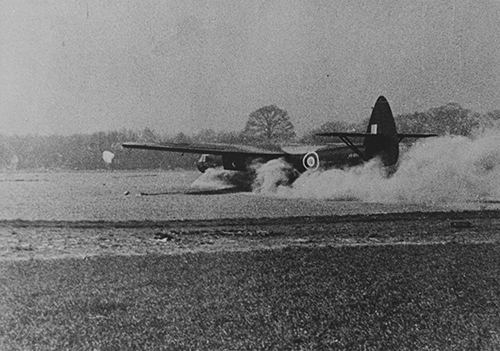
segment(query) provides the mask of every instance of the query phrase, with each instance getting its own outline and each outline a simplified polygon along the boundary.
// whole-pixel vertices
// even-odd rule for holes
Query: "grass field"
[[[193,190],[190,186],[201,174],[197,171],[114,171],[110,172],[76,171],[34,173],[28,172],[0,172],[0,219],[51,220],[85,221],[90,219],[111,221],[148,220],[210,219],[251,217],[258,218],[263,217],[339,215],[414,211],[500,209],[500,204],[472,203],[437,203],[419,204],[399,202],[393,203],[382,203],[351,201],[328,201],[311,198],[290,198],[246,193],[212,194],[185,194]],[[151,196],[138,196],[142,193],[147,193]]]
[[[84,260],[78,259],[2,262],[0,278],[0,350],[59,349],[140,350],[185,349],[227,350],[246,349],[354,349],[500,350],[500,245],[496,244],[454,244],[366,247],[291,248],[267,251],[204,253],[165,256],[97,257]]]

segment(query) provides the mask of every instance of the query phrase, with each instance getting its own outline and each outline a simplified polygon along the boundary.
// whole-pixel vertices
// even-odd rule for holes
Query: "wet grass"
[[[134,349],[149,350],[172,349],[363,349],[500,350],[500,246],[496,244],[481,244],[471,245],[447,244],[442,245],[288,249],[281,250],[168,256],[116,257],[100,257],[84,260],[75,259],[0,263],[0,349],[91,349],[114,350]]]

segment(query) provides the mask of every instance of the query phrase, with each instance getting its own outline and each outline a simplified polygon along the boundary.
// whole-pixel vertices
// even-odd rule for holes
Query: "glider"
[[[355,166],[379,156],[383,165],[389,169],[396,169],[399,155],[399,143],[405,138],[424,138],[438,136],[434,134],[398,134],[392,112],[386,97],[380,96],[377,100],[371,114],[366,133],[332,132],[322,132],[315,135],[326,137],[338,137],[344,144],[329,144],[320,146],[312,145],[298,145],[268,148],[234,144],[200,143],[149,143],[127,142],[122,144],[124,148],[202,154],[196,165],[199,171],[204,172],[209,168],[222,166],[225,170],[251,171],[251,165],[257,161],[264,162],[281,157],[300,173],[310,170],[315,170],[319,168],[342,168]],[[363,138],[362,144],[354,144],[350,138]]]

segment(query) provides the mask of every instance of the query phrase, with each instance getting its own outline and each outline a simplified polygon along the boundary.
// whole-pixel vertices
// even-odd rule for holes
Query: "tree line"
[[[265,146],[291,142],[320,144],[332,142],[331,138],[314,137],[314,133],[332,131],[365,132],[368,119],[355,123],[343,121],[333,121],[327,122],[299,137],[296,135],[294,127],[286,111],[270,104],[251,113],[243,130],[239,132],[217,132],[209,129],[189,136],[183,133],[172,136],[162,135],[153,130],[146,128],[140,131],[124,130],[64,136],[57,135],[45,136],[35,135],[13,136],[0,135],[0,169],[67,169],[86,170],[109,169],[194,169],[198,155],[148,151],[142,150],[126,150],[121,147],[121,143],[129,141],[155,143],[171,142],[180,143],[224,143],[245,144]],[[399,131],[409,133],[436,133],[442,135],[447,134],[469,136],[475,131],[500,127],[500,110],[480,114],[464,108],[454,102],[424,111],[398,115],[394,117]],[[103,154],[105,150],[115,155],[111,163],[106,163]]]

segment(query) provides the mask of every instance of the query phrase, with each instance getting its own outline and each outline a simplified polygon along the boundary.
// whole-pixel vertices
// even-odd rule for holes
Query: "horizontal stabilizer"
[[[318,136],[339,137],[364,137],[376,135],[380,135],[381,134],[367,133],[360,133],[340,132],[325,132],[321,133],[317,133],[314,135]],[[423,138],[439,136],[436,134],[432,134],[410,133],[398,133],[397,136],[402,139],[403,138]]]
[[[334,136],[341,137],[362,137],[371,136],[375,134],[368,133],[364,133],[346,132],[323,132],[321,133],[317,133],[314,135],[319,136],[325,136],[336,137]]]
[[[398,137],[403,138],[420,138],[435,137],[439,135],[435,134],[429,134],[411,133],[398,133]]]

